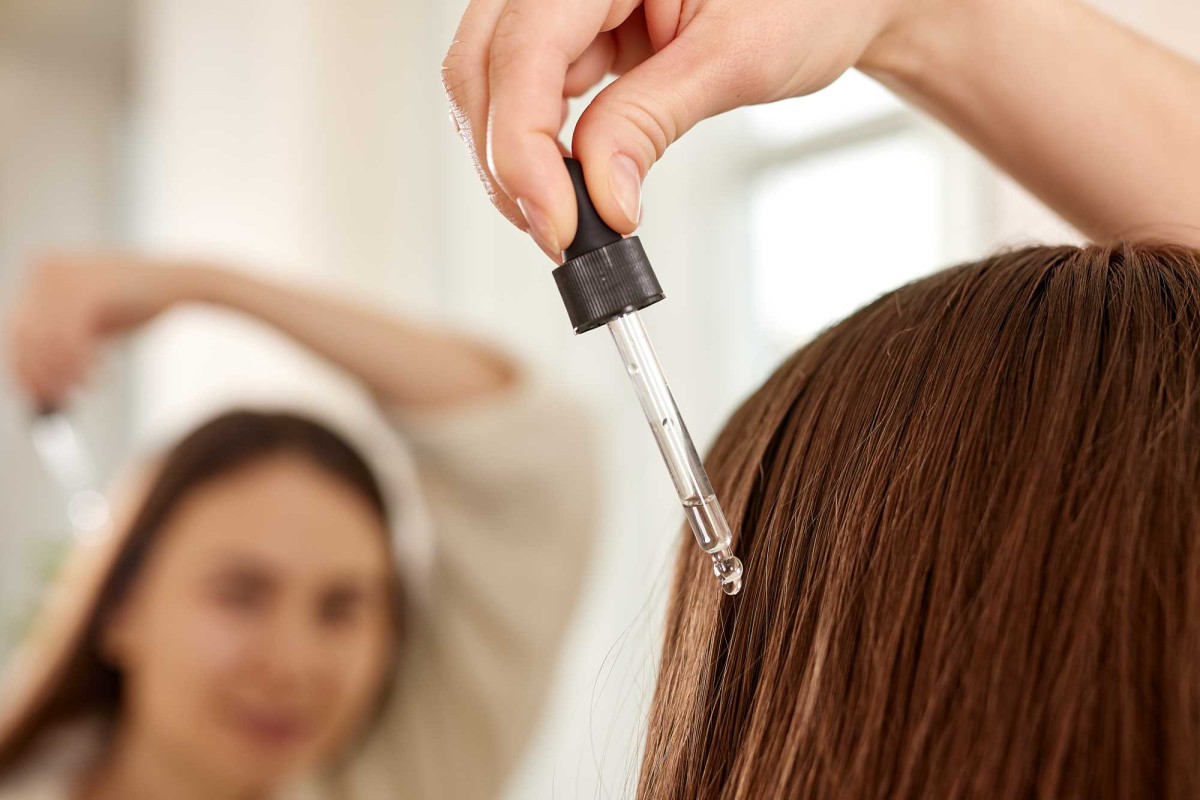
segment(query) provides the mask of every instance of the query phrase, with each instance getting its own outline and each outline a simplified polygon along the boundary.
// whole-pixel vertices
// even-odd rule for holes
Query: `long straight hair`
[[[102,654],[102,627],[129,592],[161,538],[165,523],[187,496],[213,480],[273,456],[288,455],[303,458],[353,490],[366,501],[385,526],[389,516],[383,490],[363,457],[341,436],[318,422],[286,412],[231,411],[211,420],[185,437],[166,457],[122,542],[114,561],[87,610],[87,617],[42,689],[0,733],[0,779],[19,765],[43,736],[60,725],[82,717],[115,718],[123,702],[123,675]],[[403,613],[396,569],[391,572],[395,602],[392,611],[395,638],[400,635]]]
[[[945,271],[892,292],[842,322],[796,353],[732,416],[707,461],[748,571],[742,596],[722,597],[687,537],[681,545],[638,787],[641,800],[820,798],[1192,798],[1200,796],[1200,254],[1177,246],[1122,243],[1107,246],[1029,248]]]

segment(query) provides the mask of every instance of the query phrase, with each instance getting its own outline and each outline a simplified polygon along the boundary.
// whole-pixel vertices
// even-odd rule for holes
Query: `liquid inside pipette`
[[[705,498],[691,498],[683,501],[684,512],[701,548],[712,558],[714,574],[720,583],[722,590],[729,595],[737,595],[742,589],[743,564],[731,551],[731,537],[723,511],[714,494]]]
[[[683,422],[659,362],[638,313],[632,312],[612,320],[608,325],[659,449],[668,468],[687,519],[699,546],[712,560],[714,573],[726,595],[736,595],[743,586],[743,565],[732,553],[730,529],[687,428]]]

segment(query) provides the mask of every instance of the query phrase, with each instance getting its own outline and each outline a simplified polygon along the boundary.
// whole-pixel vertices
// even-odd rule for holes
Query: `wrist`
[[[980,56],[986,42],[994,37],[1009,19],[1022,17],[1036,6],[1054,4],[1057,0],[914,0],[880,33],[863,54],[857,68],[906,96],[919,97],[936,92],[946,81],[960,81],[965,67],[971,66]]]

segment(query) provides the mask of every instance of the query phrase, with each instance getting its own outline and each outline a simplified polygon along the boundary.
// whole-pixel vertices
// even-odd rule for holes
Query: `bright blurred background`
[[[606,334],[572,337],[544,256],[492,210],[450,125],[438,69],[464,3],[439,0],[0,0],[0,315],[32,257],[48,248],[126,248],[201,256],[335,288],[406,315],[460,325],[507,346],[591,405],[602,431],[606,502],[603,535],[538,737],[509,789],[511,798],[623,797],[635,774],[641,725],[653,685],[663,603],[682,514]],[[786,354],[831,323],[884,291],[940,267],[1021,242],[1075,240],[1075,234],[962,145],[861,76],[852,73],[818,96],[732,114],[691,131],[652,173],[646,188],[642,236],[670,300],[643,314],[692,433],[705,446],[735,405]],[[96,384],[72,410],[107,479],[126,458],[230,396],[293,394],[316,398],[352,416],[372,413],[362,397],[331,371],[260,328],[226,315],[184,308],[108,360]],[[65,536],[65,510],[28,442],[28,403],[0,376],[0,661],[10,652]],[[1192,57],[1200,56],[1200,8],[1174,0],[1104,0],[1099,6]]]

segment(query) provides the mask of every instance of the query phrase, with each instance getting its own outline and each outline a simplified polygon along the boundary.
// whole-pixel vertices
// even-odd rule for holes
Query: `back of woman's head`
[[[1121,244],[1112,247],[1035,247],[946,271],[892,292],[828,331],[785,363],[729,422],[707,462],[747,568],[746,590],[734,599],[719,595],[690,541],[682,544],[639,785],[639,798],[1196,797],[1200,792],[1200,253],[1172,246]]]

